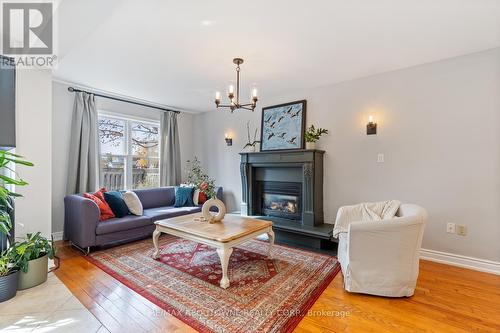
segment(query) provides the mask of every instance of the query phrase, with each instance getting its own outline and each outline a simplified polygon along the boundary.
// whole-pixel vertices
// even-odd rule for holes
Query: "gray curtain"
[[[177,113],[173,112],[162,112],[161,117],[160,130],[161,134],[160,155],[160,186],[170,186],[179,185],[181,181],[181,163],[179,138],[177,120]]]
[[[67,187],[67,194],[71,194],[88,192],[96,190],[98,186],[99,170],[98,117],[94,95],[81,92],[75,93],[71,131],[68,180]]]

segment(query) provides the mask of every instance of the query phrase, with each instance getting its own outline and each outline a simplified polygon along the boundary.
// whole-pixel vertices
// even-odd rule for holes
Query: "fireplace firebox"
[[[302,184],[298,182],[287,182],[265,181],[258,181],[258,196],[260,199],[260,215],[278,217],[295,220],[300,220],[302,215]]]

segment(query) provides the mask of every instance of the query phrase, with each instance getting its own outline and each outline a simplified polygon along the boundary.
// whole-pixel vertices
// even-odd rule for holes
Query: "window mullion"
[[[126,170],[125,168],[126,174],[126,189],[130,190],[132,189],[133,179],[133,170],[131,152],[132,154],[131,133],[131,123],[127,119],[126,124],[126,150],[127,148],[126,157]]]

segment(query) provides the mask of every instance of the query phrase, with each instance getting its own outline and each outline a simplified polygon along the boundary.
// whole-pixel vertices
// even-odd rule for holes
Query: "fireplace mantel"
[[[263,199],[257,197],[261,191],[258,191],[258,183],[264,181],[281,182],[300,182],[302,190],[302,218],[296,221],[268,216],[263,217],[273,221],[275,229],[284,231],[288,234],[301,234],[326,240],[330,240],[332,226],[324,224],[323,215],[323,164],[324,150],[309,150],[256,152],[240,152],[241,158],[240,169],[242,185],[242,191],[241,214],[251,216],[259,216],[261,201]]]

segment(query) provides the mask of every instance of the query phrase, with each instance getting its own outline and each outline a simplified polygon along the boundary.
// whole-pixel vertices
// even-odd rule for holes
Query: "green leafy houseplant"
[[[53,242],[42,236],[40,232],[35,233],[37,234],[28,234],[24,240],[20,242],[16,242],[13,247],[13,251],[14,253],[13,257],[16,264],[24,273],[28,272],[28,267],[29,261],[37,259],[42,257],[46,255],[51,259],[53,259],[55,254],[55,250]]]
[[[28,166],[33,166],[33,163],[24,160],[22,156],[2,150],[0,150],[0,233],[8,236],[12,227],[12,223],[10,215],[13,209],[11,202],[12,198],[21,196],[20,194],[10,191],[7,187],[8,185],[23,186],[27,185],[28,183],[18,177],[17,180],[8,176],[4,175],[4,171],[7,170],[12,172],[17,175],[17,173],[10,167],[11,163]]]
[[[323,128],[317,128],[316,129],[314,125],[312,125],[305,131],[304,135],[305,141],[308,142],[312,143],[317,142],[320,138],[322,136],[328,134],[328,130]]]
[[[3,277],[8,275],[17,270],[18,270],[17,266],[12,262],[14,262],[11,248],[9,248],[1,253],[0,256],[0,277]]]
[[[208,198],[216,198],[215,187],[215,180],[207,175],[201,166],[201,163],[195,155],[194,160],[187,160],[187,173],[186,182],[193,185],[202,192],[205,193]]]

